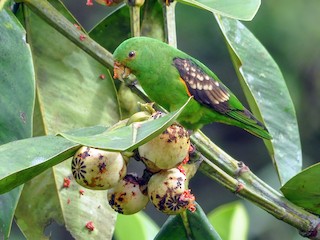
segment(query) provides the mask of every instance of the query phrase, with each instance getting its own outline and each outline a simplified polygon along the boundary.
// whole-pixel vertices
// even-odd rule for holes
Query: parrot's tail
[[[272,137],[265,126],[251,114],[251,112],[246,109],[242,110],[234,110],[227,113],[226,114],[236,120],[240,122],[239,126],[252,134],[261,138],[270,140]]]
[[[255,128],[250,126],[246,126],[244,129],[252,134],[256,136],[264,139],[271,140],[272,138],[272,136],[271,136],[266,128],[264,129]]]

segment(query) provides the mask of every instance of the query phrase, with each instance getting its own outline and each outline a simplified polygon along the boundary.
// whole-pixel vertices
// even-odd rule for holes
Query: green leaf
[[[210,222],[214,227],[223,240],[231,240],[235,239],[240,240],[244,240],[248,239],[249,221],[248,213],[245,208],[241,202],[237,201],[232,203],[222,205],[217,208],[208,214],[208,218]]]
[[[132,215],[125,215],[119,214],[117,215],[117,219],[115,231],[115,236],[117,240],[125,240],[132,239],[133,235],[135,239],[152,240],[153,240],[159,230],[159,228],[153,220],[146,214],[142,211]]]
[[[131,36],[130,23],[130,15],[128,7],[124,5],[120,5],[119,7],[109,14],[101,21],[97,25],[92,28],[89,33],[90,37],[106,49],[112,53],[118,45],[122,42],[127,39]]]
[[[318,163],[307,168],[292,178],[283,186],[282,186],[281,190],[285,197],[295,204],[311,212],[320,215],[320,210],[319,206],[320,204],[320,197],[319,199],[320,191],[320,185],[318,184],[320,177],[320,163]]]
[[[47,181],[47,177],[48,178],[54,179],[53,171],[49,171],[47,170],[36,177],[25,183],[23,192],[22,192],[17,209],[15,215],[16,221],[20,229],[25,235],[27,239],[47,239],[44,236],[45,228],[54,223],[59,225],[63,225],[64,223],[63,217],[59,202],[61,200],[57,196],[56,191],[52,191],[57,187],[54,181]],[[54,233],[53,231],[51,238],[51,239],[55,239]]]
[[[87,146],[102,149],[113,151],[131,151],[158,135],[162,132],[170,125],[175,121],[184,108],[189,102],[190,98],[180,109],[174,112],[170,113],[163,117],[152,121],[149,121],[134,123],[130,125],[110,131],[106,131],[100,134],[89,136],[79,136],[79,134],[74,135],[71,132],[67,133],[61,133],[60,135],[71,141]]]
[[[252,20],[255,15],[260,7],[261,1],[259,0],[244,0],[246,1],[240,0],[197,0],[199,1],[191,0],[178,0],[178,2],[209,11],[215,14],[218,14],[224,16],[241,20]]]
[[[26,139],[16,141],[1,145],[0,148],[0,152],[1,156],[0,161],[0,166],[7,166],[4,168],[0,168],[0,194],[4,193],[31,179],[47,169],[74,155],[74,154],[79,147],[80,146],[61,137],[53,136],[43,136],[39,137]]]
[[[12,1],[0,1],[0,40],[1,44],[0,49],[0,104],[1,108],[0,113],[0,144],[23,138],[31,137],[32,129],[32,114],[35,96],[34,89],[34,76],[33,65],[29,46],[25,40],[25,31],[10,10],[7,10],[8,7],[3,5],[9,5]],[[0,207],[1,211],[0,218],[0,239],[7,239],[10,234],[11,226],[15,210],[22,190],[22,185],[8,193],[0,195]],[[5,169],[5,163],[1,169]]]
[[[247,28],[239,21],[219,16],[215,16],[228,45],[229,50],[241,84],[252,111],[258,118],[262,119],[273,138],[271,141],[264,140],[276,168],[282,185],[301,170],[302,162],[300,140],[296,116],[294,107],[284,79],[279,68],[268,52]]]
[[[170,216],[164,224],[155,238],[155,240],[174,240],[195,239],[218,240],[222,240],[218,234],[210,223],[202,209],[199,204],[196,204],[196,211],[193,213],[188,210],[185,212],[187,217],[189,231],[186,231],[181,215]],[[187,235],[187,232],[190,232],[191,233]]]
[[[30,137],[32,133],[32,114],[34,102],[34,74],[31,54],[29,46],[25,41],[26,33],[14,15],[8,11],[2,10],[0,13],[0,30],[1,34],[0,39],[1,43],[0,52],[0,77],[1,81],[0,94],[1,115],[0,122],[1,129],[0,134],[0,144],[6,142],[12,141],[23,138]]]
[[[118,102],[113,80],[106,68],[40,18],[26,8],[24,12],[24,17],[29,41],[33,55],[37,80],[37,102],[35,112],[35,128],[34,132],[36,135],[51,134],[72,129],[97,125],[108,126],[118,121],[120,116]],[[61,190],[61,181],[66,177],[71,177],[71,168],[67,161],[45,172],[39,177],[33,179],[31,184],[26,184],[23,194],[23,202],[19,203],[19,213],[18,224],[32,222],[33,224],[24,225],[23,232],[28,239],[45,239],[44,223],[56,222],[63,225],[75,239],[101,239],[100,233],[106,236],[112,236],[115,220],[115,212],[106,207],[101,207],[97,210],[93,203],[104,202],[105,198],[103,192],[88,195],[80,201],[73,200],[74,205],[68,204],[68,198],[77,199],[79,195],[79,189],[70,187],[67,192]],[[76,21],[59,1],[51,0],[50,3],[64,15],[71,23],[49,8],[44,1],[30,1],[29,4],[34,4],[47,10],[46,15],[58,20],[58,26],[64,25],[69,28]],[[43,186],[37,193],[44,198],[36,198],[32,196],[32,191],[35,187],[38,180]],[[94,222],[95,230],[89,237],[85,225],[89,220]],[[38,211],[36,215],[33,208],[26,208],[27,203],[32,201],[33,206],[44,211]],[[75,26],[71,36],[79,34]],[[47,204],[45,198],[56,199]],[[90,212],[96,214],[90,220]],[[96,221],[96,217],[99,217],[102,221]],[[74,217],[76,213],[76,221]]]
[[[8,239],[10,234],[13,219],[18,202],[19,201],[21,192],[24,186],[20,186],[7,193],[0,195],[0,207],[1,211],[0,220],[0,239]]]

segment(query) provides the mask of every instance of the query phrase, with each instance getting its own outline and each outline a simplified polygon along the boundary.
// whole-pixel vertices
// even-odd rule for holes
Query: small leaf
[[[319,199],[320,193],[320,187],[319,183],[320,175],[320,163],[318,163],[302,171],[298,174],[292,178],[280,189],[286,198],[295,204],[311,212],[320,215],[320,197]]]
[[[232,203],[222,205],[214,210],[208,214],[208,218],[210,222],[214,227],[221,237],[222,239],[227,240],[231,240],[235,239],[240,240],[244,240],[248,239],[249,219],[248,213],[245,208],[241,202],[237,201]]]
[[[132,215],[126,215],[118,214],[117,217],[115,232],[115,236],[117,240],[125,240],[132,239],[133,235],[135,239],[152,240],[153,240],[159,230],[159,228],[153,220],[146,214],[142,211]]]
[[[202,209],[199,204],[196,203],[196,211],[192,213],[187,209],[186,213],[188,224],[188,231],[186,231],[185,227],[182,220],[181,215],[170,216],[164,224],[155,238],[155,240],[160,240],[193,239],[219,240],[222,240],[216,231],[210,223]],[[187,232],[191,232],[191,236],[187,236]]]
[[[8,143],[0,146],[0,165],[5,167],[0,168],[0,194],[4,193],[31,179],[47,169],[61,162],[74,155],[79,145],[69,141],[61,137],[51,136],[42,136],[44,137],[39,137],[20,140]]]
[[[71,132],[67,133],[61,133],[60,135],[71,141],[87,146],[102,149],[113,151],[129,151],[133,150],[144,143],[158,135],[165,130],[168,126],[172,124],[183,110],[185,106],[189,103],[190,98],[180,109],[174,112],[170,113],[163,117],[152,121],[148,121],[140,123],[134,123],[128,126],[123,127],[112,131],[106,131],[100,134],[89,136],[81,136],[72,134]]]
[[[279,68],[267,51],[248,29],[239,21],[219,16],[215,16],[228,45],[229,50],[241,84],[252,111],[258,118],[263,120],[273,139],[270,141],[265,140],[265,143],[276,167],[281,184],[283,184],[296,174],[301,170],[302,162],[300,140],[296,116],[294,107],[284,79]]]
[[[255,15],[260,7],[261,1],[259,0],[245,0],[247,1],[239,0],[197,0],[199,1],[191,0],[179,0],[177,1],[188,5],[206,10],[211,12],[217,14],[224,16],[241,20],[252,20]]]

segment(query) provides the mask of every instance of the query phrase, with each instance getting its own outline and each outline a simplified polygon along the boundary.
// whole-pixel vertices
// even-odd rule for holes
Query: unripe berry
[[[142,192],[143,190],[139,180],[135,175],[131,174],[127,174],[115,187],[109,190],[107,195],[109,204],[113,209],[119,213],[127,215],[136,213],[145,208],[149,200],[147,194]]]
[[[145,158],[150,161],[154,163],[158,168],[163,169],[169,169],[174,167],[180,164],[188,154],[189,149],[190,145],[190,141],[188,131],[179,125],[173,124],[166,129],[163,133],[143,145],[139,146],[138,150],[141,158]]]
[[[102,190],[109,189],[113,187],[125,176],[126,172],[126,164],[122,156],[119,152],[111,152],[83,146],[76,152],[72,160],[72,173],[77,183],[84,187],[91,189],[98,190]]]
[[[148,194],[149,198],[155,207],[162,212],[169,214],[177,214],[188,209],[192,211],[194,210],[194,202],[195,198],[186,187],[186,176],[182,173],[176,168],[173,168],[168,170],[163,170],[160,172],[153,175],[150,179],[148,183]]]

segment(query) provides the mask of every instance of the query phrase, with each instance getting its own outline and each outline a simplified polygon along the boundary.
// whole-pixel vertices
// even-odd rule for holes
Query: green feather
[[[239,127],[259,137],[267,139],[272,139],[264,125],[253,116],[241,103],[236,97],[219,79],[212,71],[199,61],[193,58],[187,54],[160,41],[151,38],[143,37],[136,37],[124,41],[115,51],[113,56],[115,61],[129,69],[137,78],[141,86],[150,98],[162,106],[169,111],[173,111],[179,108],[186,102],[189,97],[188,92],[195,97],[193,98],[177,120],[187,128],[192,129],[197,129],[212,122],[219,122]],[[199,80],[201,76],[205,80]],[[209,88],[214,90],[208,90]]]

